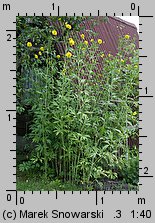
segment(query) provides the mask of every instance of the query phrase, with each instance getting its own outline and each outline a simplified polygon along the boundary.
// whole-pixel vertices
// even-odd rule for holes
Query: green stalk
[[[45,75],[46,81],[46,86],[45,101],[45,110],[44,121],[46,124],[47,114],[47,107],[48,93],[48,68],[49,70],[48,65],[48,59],[47,61],[46,76]],[[43,137],[44,151],[45,168],[45,179],[47,179],[47,146],[45,138],[45,131],[43,131]],[[44,127],[44,122],[43,125]]]
[[[63,112],[64,107],[63,109],[64,99],[64,89],[65,81],[65,77],[63,77],[62,87],[61,92],[62,90],[61,95],[62,95],[61,110],[61,120],[62,118],[61,123],[61,132],[62,130],[61,134],[61,138],[62,148],[63,152],[62,150],[63,156],[63,169],[64,174],[63,176],[65,182],[66,180],[66,163],[65,159],[66,159],[65,157],[66,153],[65,155],[65,150],[64,135],[64,130],[63,119],[62,119],[64,111]]]

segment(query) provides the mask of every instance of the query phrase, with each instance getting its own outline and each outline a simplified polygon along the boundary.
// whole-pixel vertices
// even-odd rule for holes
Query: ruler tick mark
[[[60,7],[58,5],[58,17],[60,13]]]
[[[153,18],[153,16],[138,16],[141,18]]]
[[[5,31],[12,32],[16,32],[16,30],[7,30]]]
[[[154,176],[150,175],[142,175],[138,177],[141,178],[148,178],[146,177],[151,178]]]
[[[98,195],[96,190],[96,206],[98,203]]]

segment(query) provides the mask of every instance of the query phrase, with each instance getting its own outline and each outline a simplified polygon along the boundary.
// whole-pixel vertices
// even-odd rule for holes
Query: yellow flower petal
[[[88,45],[88,41],[85,40],[84,43],[86,45]]]
[[[137,115],[137,114],[136,110],[134,113],[133,111],[133,116]]]
[[[130,35],[125,35],[125,37],[124,35],[125,39],[129,39],[130,37]]]
[[[82,34],[80,35],[83,40],[85,37],[85,36],[86,35]]]
[[[71,58],[72,54],[71,52],[68,52],[64,55],[68,58]]]
[[[36,54],[33,56],[37,59],[38,59],[38,55]]]
[[[44,51],[44,47],[40,47],[40,50],[43,51]]]
[[[57,31],[56,30],[52,30],[52,35],[57,36]]]
[[[72,28],[70,24],[66,23],[68,24],[65,25],[67,29],[71,29]]]
[[[31,42],[27,42],[27,47],[32,47],[32,43]]]
[[[98,44],[102,44],[103,40],[102,42],[102,39],[98,39],[97,43],[98,41]]]
[[[73,46],[75,43],[75,41],[71,38],[69,38],[69,42],[70,46]]]

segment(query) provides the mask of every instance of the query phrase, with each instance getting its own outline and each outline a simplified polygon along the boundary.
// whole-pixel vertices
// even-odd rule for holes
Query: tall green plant
[[[138,109],[138,52],[135,47],[134,42],[128,35],[120,39],[119,50],[115,56],[101,52],[99,47],[102,43],[102,39],[97,39],[96,34],[91,31],[87,31],[87,35],[80,35],[81,39],[73,37],[74,32],[70,30],[71,25],[67,22],[63,25],[68,29],[64,39],[65,51],[63,56],[54,57],[55,52],[52,46],[53,38],[49,39],[46,49],[46,67],[38,68],[33,68],[36,82],[33,87],[31,94],[32,113],[34,117],[30,135],[33,141],[36,145],[32,153],[31,161],[34,166],[44,173],[46,177],[50,176],[58,178],[64,181],[69,181],[73,183],[84,183],[88,184],[93,181],[98,181],[104,178],[115,179],[121,176],[120,171],[125,172],[126,165],[129,166],[132,158],[137,159],[137,153],[130,153],[127,141],[129,137],[136,136],[138,129],[138,121],[137,117]],[[21,170],[25,170],[25,163],[20,165]],[[103,63],[103,69],[99,71],[100,63]],[[125,156],[125,165],[120,165]],[[56,35],[56,29],[52,34]],[[126,179],[127,175],[123,174]]]

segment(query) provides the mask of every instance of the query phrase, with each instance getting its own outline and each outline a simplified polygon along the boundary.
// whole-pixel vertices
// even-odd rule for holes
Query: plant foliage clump
[[[127,183],[138,184],[138,152],[136,147],[129,148],[127,140],[131,137],[137,137],[138,133],[138,65],[139,61],[138,52],[133,40],[128,34],[120,38],[118,48],[118,53],[114,56],[110,54],[106,55],[100,50],[100,46],[103,42],[102,37],[98,38],[96,33],[91,30],[87,30],[86,34],[82,33],[80,26],[85,18],[77,17],[50,17],[46,18],[34,17],[19,17],[17,20],[17,35],[18,75],[17,80],[18,88],[17,92],[18,102],[18,112],[22,114],[27,104],[31,108],[29,112],[33,115],[30,134],[28,136],[34,144],[29,160],[19,165],[21,171],[28,171],[32,169],[44,173],[46,178],[53,178],[74,183],[90,184],[95,181],[98,182],[104,179],[108,179],[112,180],[121,179]],[[59,53],[57,47],[60,43],[63,47],[63,52]],[[100,64],[104,64],[101,70]]]

